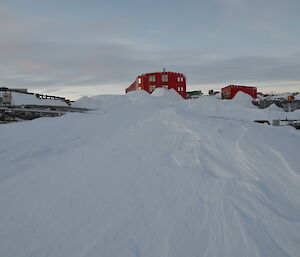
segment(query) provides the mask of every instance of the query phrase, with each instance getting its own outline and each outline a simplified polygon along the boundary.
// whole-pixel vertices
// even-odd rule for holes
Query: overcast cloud
[[[76,8],[63,18],[64,7],[56,18],[50,17],[54,10],[49,7],[49,12],[19,8],[19,1],[12,1],[12,5],[0,3],[0,30],[1,34],[0,47],[0,86],[17,87],[25,87],[43,92],[64,93],[74,98],[83,95],[107,93],[123,93],[125,88],[141,73],[158,71],[165,67],[169,70],[186,73],[190,87],[197,85],[206,89],[214,84],[242,83],[273,82],[282,92],[282,87],[292,84],[294,89],[300,79],[300,50],[298,45],[299,35],[295,33],[296,26],[293,22],[298,18],[293,15],[293,6],[291,0],[283,4],[273,0],[272,8],[267,9],[265,3],[260,5],[244,0],[214,0],[214,5],[204,0],[201,5],[195,1],[188,1],[192,7],[199,8],[199,13],[191,8],[190,15],[194,18],[182,15],[185,31],[175,15],[166,15],[165,23],[158,27],[161,14],[154,15],[153,25],[147,13],[144,17],[148,21],[140,20],[140,15],[133,19],[130,10],[124,9],[128,16],[111,13],[111,17],[99,18],[90,9],[85,10],[84,18],[80,16],[80,10]],[[217,21],[213,20],[218,14],[222,17]],[[173,27],[178,24],[179,31]],[[94,5],[101,10],[101,5]],[[255,13],[259,6],[261,10]],[[91,17],[86,16],[91,12]],[[185,12],[190,9],[186,7]]]

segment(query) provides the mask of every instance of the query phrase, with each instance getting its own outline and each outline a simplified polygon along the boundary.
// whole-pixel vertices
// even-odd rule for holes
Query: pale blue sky
[[[299,31],[300,17],[300,1],[280,0],[228,0],[144,1],[97,1],[91,0],[53,1],[34,0],[30,1],[0,0],[0,86],[25,87],[36,91],[62,94],[75,98],[84,95],[111,93],[123,93],[125,88],[141,73],[160,71],[164,66],[168,70],[185,73],[187,77],[188,89],[217,89],[230,83],[249,84],[256,86],[263,91],[300,91],[300,35]]]

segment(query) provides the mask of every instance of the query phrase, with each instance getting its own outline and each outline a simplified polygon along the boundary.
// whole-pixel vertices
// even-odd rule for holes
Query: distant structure
[[[296,100],[292,99],[294,100],[288,100],[282,101],[282,107],[285,112],[292,112],[296,110],[300,109],[300,100]]]
[[[222,99],[230,99],[234,98],[235,95],[240,91],[245,93],[249,95],[255,99],[257,98],[257,88],[255,87],[244,86],[238,85],[230,85],[221,89],[222,97]]]
[[[194,99],[198,98],[202,95],[203,95],[202,91],[200,90],[196,90],[198,91],[187,91],[186,94],[186,98],[189,99]]]
[[[21,88],[14,88],[0,87],[0,104],[1,102],[8,105],[13,105],[13,96],[20,98],[20,96],[24,96],[23,100],[25,96],[27,101],[28,99],[30,103],[33,105],[37,98],[38,99],[59,100],[57,101],[53,101],[52,105],[56,105],[57,102],[59,106],[60,104],[61,106],[60,102],[67,106],[71,106],[72,101],[63,97],[55,96],[51,95],[37,94],[29,92],[28,91],[27,89]],[[49,104],[49,103],[50,102],[46,103]]]
[[[215,91],[212,89],[208,91],[208,94],[211,95],[215,95],[219,93],[219,91]]]
[[[295,93],[291,93],[271,94],[266,94],[258,93],[258,98],[252,101],[252,103],[262,109],[266,108],[273,104],[274,104],[278,107],[283,109],[286,112],[292,112],[296,110],[300,109],[300,94],[296,92]]]
[[[72,107],[71,105],[72,101],[63,97],[48,95],[31,93],[24,89],[0,87],[0,124],[4,123],[15,122],[19,121],[30,120],[41,117],[51,117],[60,116],[68,112],[84,112],[88,109]]]
[[[186,78],[184,74],[173,72],[166,72],[164,68],[163,72],[159,72],[143,74],[137,77],[135,81],[126,89],[126,93],[137,90],[144,90],[149,93],[151,94],[156,88],[160,88],[173,89],[184,98],[186,98]]]

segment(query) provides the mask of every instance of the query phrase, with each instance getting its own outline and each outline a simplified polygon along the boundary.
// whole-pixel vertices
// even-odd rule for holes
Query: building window
[[[149,91],[152,92],[155,90],[156,86],[154,85],[150,85],[149,87]]]
[[[178,87],[178,91],[181,91],[181,87]]]
[[[181,91],[184,91],[183,87],[181,87]]]
[[[162,77],[162,82],[168,82],[168,74],[163,74]]]
[[[142,89],[140,85],[138,88],[140,91]]]
[[[140,85],[142,81],[141,78],[138,78],[138,82]]]
[[[149,82],[155,82],[155,75],[151,75],[153,76],[149,76]]]
[[[168,89],[168,85],[163,85],[162,88]]]

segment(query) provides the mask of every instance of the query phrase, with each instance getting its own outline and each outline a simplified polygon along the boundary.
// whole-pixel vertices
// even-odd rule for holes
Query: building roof
[[[145,73],[138,76],[141,76],[152,75],[167,74],[173,74],[177,75],[186,76],[184,74],[176,72],[164,71],[162,72],[157,72],[149,73]]]

